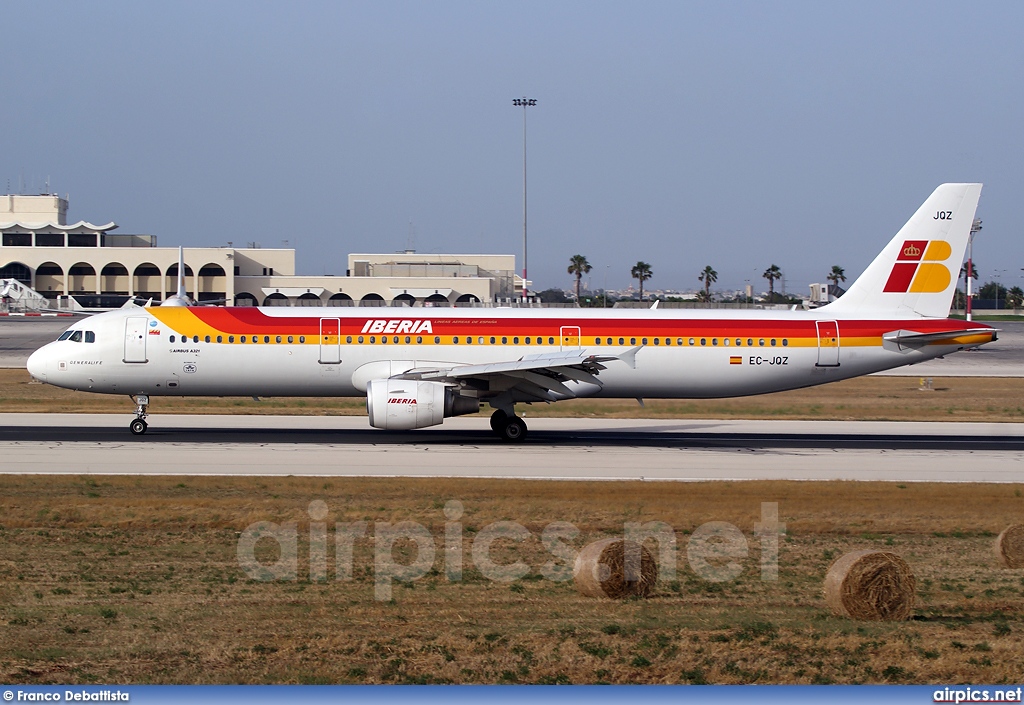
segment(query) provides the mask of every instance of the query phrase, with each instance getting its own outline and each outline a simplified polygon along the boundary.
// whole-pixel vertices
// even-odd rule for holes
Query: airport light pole
[[[527,170],[526,107],[537,105],[537,100],[524,97],[512,100],[514,106],[523,108],[523,269],[523,285],[522,298],[523,302],[527,302],[527,256],[528,252],[527,243]]]
[[[965,312],[967,321],[972,321],[972,286],[971,281],[973,269],[973,240],[976,233],[982,231],[982,220],[976,217],[972,223],[969,238],[967,269],[965,274],[966,282],[966,291]]]

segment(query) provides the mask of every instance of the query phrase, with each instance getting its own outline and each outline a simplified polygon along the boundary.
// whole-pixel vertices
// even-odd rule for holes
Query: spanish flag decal
[[[740,356],[730,356],[730,364],[733,365],[737,365],[742,364],[742,357]]]

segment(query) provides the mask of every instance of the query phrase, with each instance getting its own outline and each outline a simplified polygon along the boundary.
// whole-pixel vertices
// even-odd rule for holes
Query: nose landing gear
[[[136,405],[136,418],[130,423],[129,428],[133,435],[143,435],[149,427],[145,420],[147,413],[149,401],[148,395],[142,394],[131,396]]]

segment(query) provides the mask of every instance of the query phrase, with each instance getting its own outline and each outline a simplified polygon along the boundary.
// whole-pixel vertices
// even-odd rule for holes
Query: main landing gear
[[[145,419],[147,415],[149,400],[148,395],[142,394],[131,396],[136,405],[136,418],[130,423],[129,428],[132,434],[137,435],[142,435],[147,431],[148,425]]]
[[[514,415],[511,416],[501,409],[497,409],[491,414],[490,423],[491,428],[503,441],[511,443],[521,442],[526,438],[528,429],[523,419]]]

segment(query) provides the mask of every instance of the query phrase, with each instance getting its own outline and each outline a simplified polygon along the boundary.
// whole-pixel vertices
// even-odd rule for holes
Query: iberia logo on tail
[[[937,293],[945,291],[951,281],[950,271],[943,263],[952,255],[950,243],[940,240],[927,241],[923,240],[909,240],[904,242],[883,291],[897,293]]]

